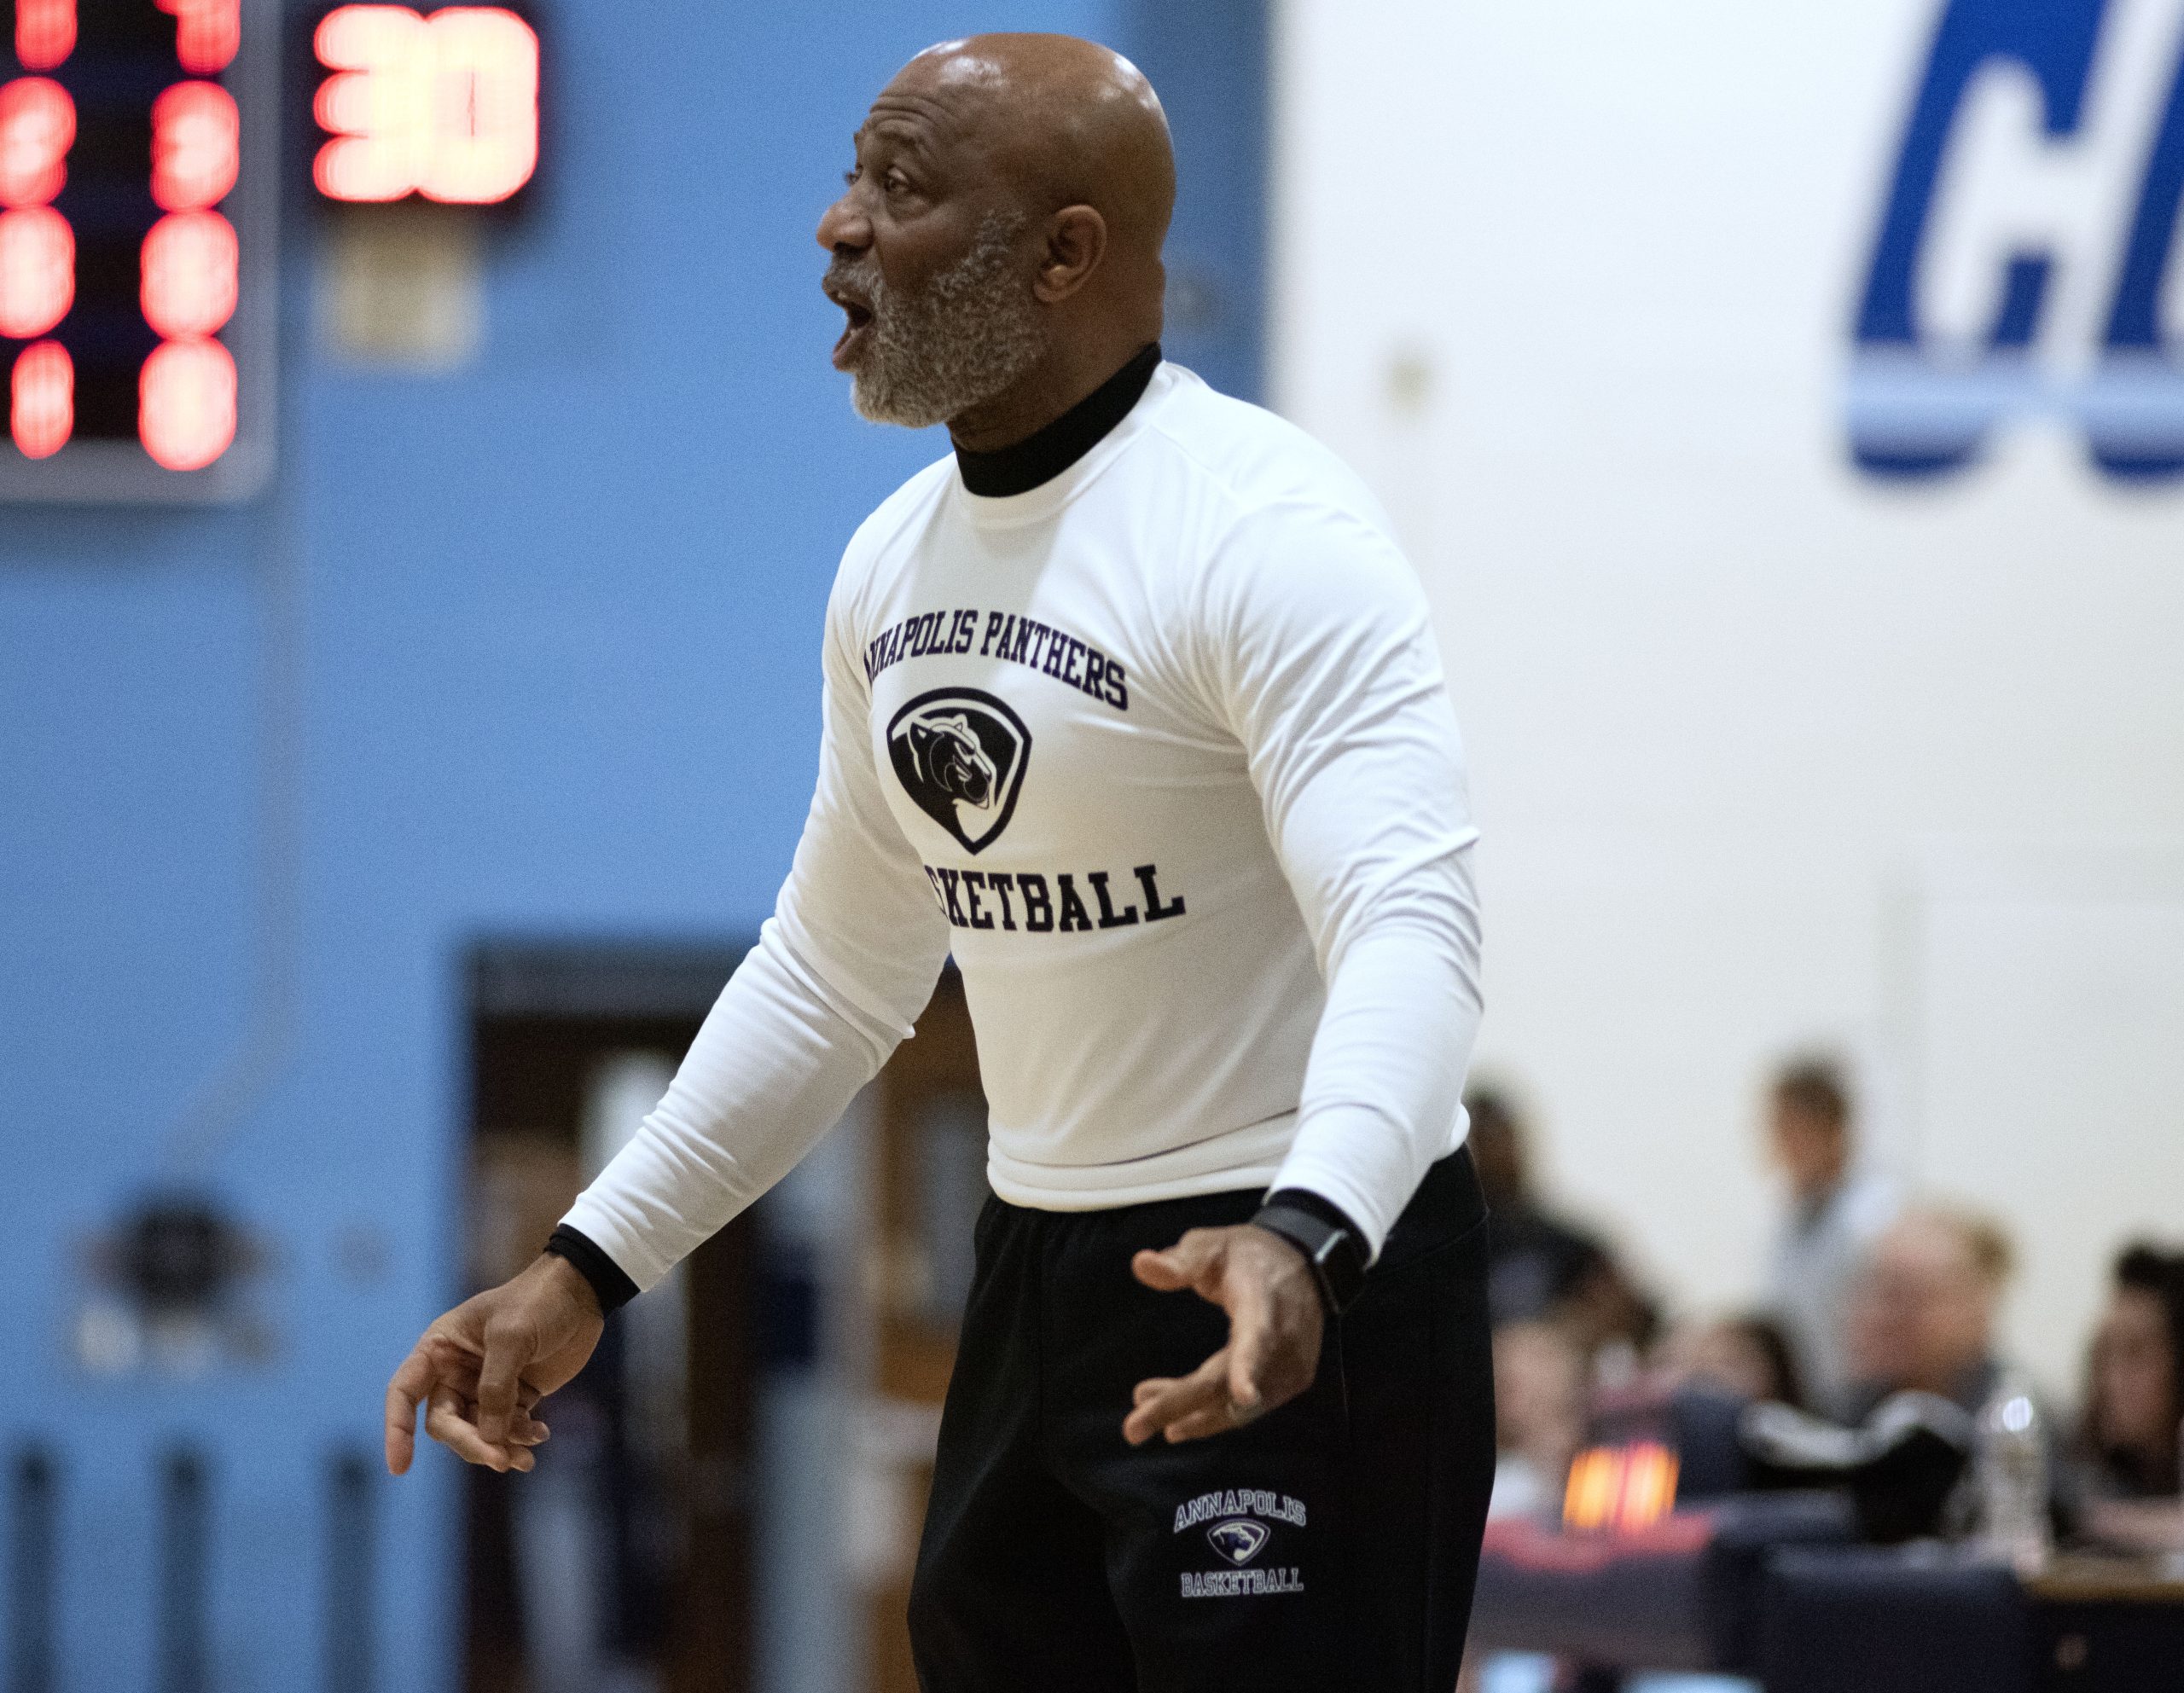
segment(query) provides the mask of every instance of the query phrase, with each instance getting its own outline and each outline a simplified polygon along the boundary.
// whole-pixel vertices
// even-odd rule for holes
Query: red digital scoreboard
[[[325,138],[317,150],[311,175],[318,193],[329,200],[371,204],[416,198],[452,205],[494,206],[511,200],[532,179],[538,156],[540,46],[532,26],[507,7],[448,6],[427,13],[395,4],[341,4],[326,14],[313,32],[313,50],[322,74],[311,103],[315,120]]]
[[[270,467],[276,316],[278,0],[0,0],[0,372],[6,428],[0,447],[0,499],[90,502],[229,499],[251,493]]]

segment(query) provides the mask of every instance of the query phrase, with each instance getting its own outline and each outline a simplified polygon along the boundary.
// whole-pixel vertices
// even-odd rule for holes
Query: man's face
[[[852,403],[869,420],[921,427],[950,420],[1002,392],[1035,363],[1045,350],[1048,332],[1032,293],[1032,262],[1023,239],[1030,219],[1008,191],[979,125],[975,88],[930,55],[914,61],[877,100],[855,139],[855,160],[844,195],[823,215],[816,235],[834,257],[822,286],[849,318],[832,362],[853,375]]]
[[[1943,1393],[1987,1355],[1992,1342],[1994,1292],[1954,1229],[1913,1219],[1890,1231],[1877,1243],[1852,1302],[1850,1338],[1855,1372],[1864,1380],[1893,1388],[1917,1388]]]
[[[1800,1195],[1823,1194],[1840,1179],[1845,1162],[1846,1141],[1843,1125],[1795,1100],[1777,1099],[1772,1105],[1769,1124],[1771,1148],[1775,1160],[1788,1179],[1793,1190]]]

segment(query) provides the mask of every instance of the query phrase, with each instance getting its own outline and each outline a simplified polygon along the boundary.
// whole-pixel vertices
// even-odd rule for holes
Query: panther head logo
[[[1240,1567],[1250,1563],[1265,1546],[1272,1533],[1264,1523],[1245,1518],[1232,1518],[1216,1522],[1206,1530],[1207,1539],[1216,1552],[1234,1565]]]
[[[909,797],[969,852],[975,855],[1002,832],[1011,818],[1026,766],[1031,736],[1019,717],[1002,701],[979,690],[949,687],[921,694],[898,710],[888,728],[889,761]]]
[[[967,716],[961,712],[911,722],[908,727],[911,755],[925,781],[979,810],[990,810],[995,796],[996,771]]]

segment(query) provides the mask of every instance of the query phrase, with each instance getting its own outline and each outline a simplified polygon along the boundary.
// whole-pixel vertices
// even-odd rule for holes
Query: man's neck
[[[1139,403],[1161,362],[1160,345],[1154,341],[1140,348],[1099,387],[1042,428],[1006,447],[982,453],[957,445],[956,458],[963,487],[972,495],[986,497],[1007,497],[1026,493],[1064,473],[1108,436]]]
[[[992,453],[1021,443],[1060,418],[1105,385],[1147,344],[1159,339],[1157,328],[1149,334],[1107,334],[1093,344],[1066,346],[1059,339],[1049,353],[1002,393],[950,420],[948,427],[954,446],[973,453]]]
[[[1825,1207],[1842,1189],[1848,1172],[1839,1166],[1799,1186],[1795,1191],[1796,1202],[1806,1212],[1817,1212]]]

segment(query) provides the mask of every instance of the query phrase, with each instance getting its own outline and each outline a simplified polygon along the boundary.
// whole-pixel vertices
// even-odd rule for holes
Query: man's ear
[[[1059,304],[1080,289],[1095,271],[1104,258],[1108,233],[1103,216],[1095,208],[1082,204],[1064,207],[1048,220],[1045,245],[1034,287],[1035,296],[1043,304]]]

